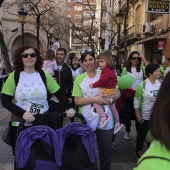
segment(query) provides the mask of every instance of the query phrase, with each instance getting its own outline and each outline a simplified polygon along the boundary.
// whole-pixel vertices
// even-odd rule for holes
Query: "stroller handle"
[[[83,124],[87,124],[87,122],[82,114],[77,113],[76,112],[74,117],[80,118],[80,119]],[[67,113],[62,113],[61,116],[63,117],[67,117]]]

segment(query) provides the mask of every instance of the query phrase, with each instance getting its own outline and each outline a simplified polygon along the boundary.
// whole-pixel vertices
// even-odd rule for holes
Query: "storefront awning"
[[[157,40],[162,40],[166,39],[166,35],[158,35],[154,36],[144,39],[141,40],[136,42],[135,44],[141,44],[150,43]]]

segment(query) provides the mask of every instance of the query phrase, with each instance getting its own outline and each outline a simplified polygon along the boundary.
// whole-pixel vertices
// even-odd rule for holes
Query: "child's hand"
[[[91,88],[93,88],[93,84],[92,83],[88,86]]]

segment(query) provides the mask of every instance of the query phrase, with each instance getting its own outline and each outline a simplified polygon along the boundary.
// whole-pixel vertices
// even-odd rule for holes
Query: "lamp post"
[[[27,12],[25,12],[22,8],[22,10],[18,12],[19,16],[19,20],[21,24],[22,28],[22,44],[24,44],[24,25],[26,21],[26,18]]]
[[[101,50],[101,48],[102,38],[100,34],[100,37],[98,38],[99,46],[99,54]]]
[[[49,35],[49,45],[51,49],[52,44],[53,34],[51,32]]]
[[[123,24],[123,20],[124,16],[122,11],[120,10],[118,14],[116,14],[116,21],[118,29],[117,32],[118,32],[117,41],[118,48],[117,49],[117,65],[119,65],[120,51],[119,52],[120,48],[120,38],[121,24]]]

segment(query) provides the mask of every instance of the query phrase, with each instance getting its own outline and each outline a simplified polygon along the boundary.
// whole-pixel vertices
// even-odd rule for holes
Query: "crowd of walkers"
[[[49,48],[42,58],[39,50],[29,45],[21,45],[15,52],[13,58],[13,62],[15,70],[9,76],[2,88],[2,105],[11,112],[11,122],[20,122],[25,121],[27,126],[39,124],[44,124],[54,129],[58,128],[54,125],[58,122],[58,117],[54,112],[50,110],[49,101],[53,100],[56,104],[60,103],[59,110],[66,113],[73,123],[75,113],[79,113],[83,115],[88,125],[95,133],[97,140],[98,148],[100,159],[100,170],[111,170],[111,149],[115,143],[114,139],[117,132],[123,127],[123,123],[119,117],[119,113],[123,105],[119,101],[123,96],[130,111],[129,118],[124,124],[126,131],[124,137],[125,140],[130,140],[131,124],[131,120],[135,120],[136,130],[137,134],[136,139],[136,145],[134,149],[134,153],[139,161],[135,169],[140,168],[144,170],[145,162],[151,166],[150,162],[156,162],[155,157],[160,161],[165,160],[165,167],[169,165],[166,161],[170,162],[169,151],[169,145],[170,127],[168,123],[168,104],[169,98],[167,95],[170,73],[168,73],[170,66],[170,58],[165,58],[166,70],[162,67],[160,59],[158,59],[153,63],[147,63],[145,57],[141,55],[138,51],[131,52],[121,72],[121,77],[128,75],[134,79],[131,86],[125,89],[120,89],[116,86],[118,81],[117,75],[120,73],[120,69],[117,71],[116,58],[109,50],[104,50],[97,57],[92,49],[83,50],[80,54],[73,53],[67,54],[66,48],[58,48],[56,52]],[[12,147],[15,147],[17,129],[16,126],[11,126],[12,142]],[[154,141],[148,141],[148,151],[143,156],[143,146],[147,135],[152,137]],[[153,148],[159,149],[162,148],[165,154],[161,154],[160,149],[156,155]],[[152,158],[146,160],[147,157]],[[159,107],[160,102],[162,107]]]

